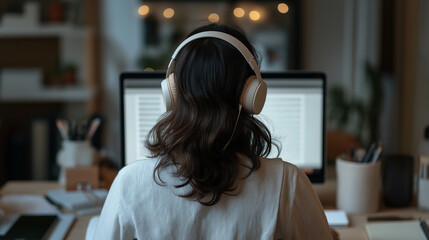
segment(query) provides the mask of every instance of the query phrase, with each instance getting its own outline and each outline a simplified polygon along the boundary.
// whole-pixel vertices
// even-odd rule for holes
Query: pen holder
[[[363,163],[348,161],[341,158],[337,158],[336,161],[337,185],[337,208],[345,210],[348,213],[368,213],[377,211],[379,206],[380,187],[380,162],[372,163]]]
[[[95,156],[95,150],[91,146],[89,141],[63,141],[62,148],[58,151],[57,156],[57,164],[60,166],[59,183],[63,185],[65,184],[65,169],[80,166],[90,166],[93,164],[93,160]]]

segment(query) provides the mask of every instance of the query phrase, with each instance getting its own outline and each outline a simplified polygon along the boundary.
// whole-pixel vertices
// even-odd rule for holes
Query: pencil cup
[[[89,141],[63,141],[62,148],[58,151],[57,156],[57,163],[60,167],[60,174],[58,180],[60,184],[65,184],[65,169],[80,166],[91,166],[95,155],[95,151],[91,146]]]
[[[337,185],[337,208],[345,210],[348,213],[368,213],[378,211],[380,190],[379,189],[380,183],[380,162],[372,163],[359,163],[345,160],[341,158],[337,158],[336,161]]]

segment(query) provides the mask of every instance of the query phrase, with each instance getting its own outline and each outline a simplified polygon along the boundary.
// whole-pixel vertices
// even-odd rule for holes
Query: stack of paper
[[[59,214],[60,212],[57,207],[49,203],[42,195],[26,194],[7,194],[1,196],[0,201],[0,207],[5,215],[12,214]]]
[[[66,191],[62,189],[58,189],[56,190],[52,190],[47,193],[47,197],[53,202],[58,205],[67,209],[75,212],[80,215],[93,213],[100,212],[107,196],[108,191],[103,189],[99,189],[88,191]]]

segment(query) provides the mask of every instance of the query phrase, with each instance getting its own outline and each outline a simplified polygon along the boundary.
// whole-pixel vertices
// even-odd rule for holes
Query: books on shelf
[[[31,164],[32,174],[32,179],[37,180],[43,180],[48,179],[49,159],[49,122],[45,119],[34,119],[31,124],[31,150],[32,160]]]

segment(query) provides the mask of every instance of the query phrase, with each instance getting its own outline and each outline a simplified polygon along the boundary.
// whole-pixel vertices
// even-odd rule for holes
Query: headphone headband
[[[243,56],[246,60],[254,72],[259,82],[262,82],[262,78],[256,61],[253,55],[245,45],[240,41],[236,38],[230,35],[223,32],[217,31],[204,31],[206,32],[201,32],[193,35],[184,40],[177,48],[174,52],[169,63],[167,71],[167,77],[171,74],[171,70],[174,66],[177,54],[185,45],[194,40],[202,38],[217,38],[225,41],[229,43],[235,47]]]
[[[243,56],[254,72],[255,74],[248,77],[244,84],[240,97],[239,107],[242,107],[251,114],[259,114],[261,111],[265,102],[267,91],[267,85],[262,79],[258,66],[254,57],[247,47],[240,41],[236,38],[228,34],[217,31],[208,31],[204,32],[201,32],[191,36],[183,41],[174,52],[168,66],[166,77],[161,83],[164,100],[168,110],[174,104],[176,91],[174,74],[171,72],[174,66],[176,60],[176,56],[178,53],[185,45],[194,40],[202,38],[217,38],[226,41],[236,48]]]

